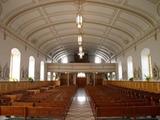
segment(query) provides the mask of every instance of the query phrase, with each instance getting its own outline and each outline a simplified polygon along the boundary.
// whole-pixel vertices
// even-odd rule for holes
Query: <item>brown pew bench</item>
[[[42,117],[46,118],[47,117],[51,117],[61,119],[63,120],[65,118],[66,114],[65,110],[61,107],[32,107],[16,106],[1,106],[0,109],[0,115],[9,116],[13,116],[11,115],[18,117],[25,117],[23,118],[27,119],[27,117]]]
[[[90,103],[94,114],[96,119],[98,118],[109,117],[124,117],[128,116],[129,117],[134,117],[136,120],[136,117],[142,116],[146,117],[147,116],[155,116],[160,115],[160,105],[156,104],[153,104],[151,100],[147,99],[145,98],[147,97],[143,97],[128,95],[129,94],[133,93],[125,89],[126,91],[127,92],[122,92],[122,90],[120,90],[124,88],[119,88],[107,86],[106,87],[102,86],[95,87],[87,86],[86,89],[86,91],[90,98]],[[141,95],[143,93],[142,91]],[[146,91],[145,94],[147,94]],[[149,95],[151,94],[149,93],[148,93]]]
[[[114,117],[112,116],[117,117],[134,117],[135,120],[136,120],[136,117],[139,117],[144,116],[142,117],[149,116],[155,116],[160,115],[160,106],[127,106],[129,107],[123,106],[119,107],[119,106],[117,107],[97,107],[96,112],[96,119],[104,117]]]

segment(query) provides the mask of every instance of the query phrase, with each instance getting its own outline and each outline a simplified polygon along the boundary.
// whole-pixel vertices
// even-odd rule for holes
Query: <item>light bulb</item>
[[[76,18],[77,27],[80,28],[82,27],[83,19],[83,18],[79,13]]]
[[[78,35],[78,45],[82,45],[82,36],[80,35]]]

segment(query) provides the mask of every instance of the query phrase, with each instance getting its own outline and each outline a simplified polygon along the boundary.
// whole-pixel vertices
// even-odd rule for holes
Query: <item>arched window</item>
[[[100,64],[102,62],[100,57],[96,56],[95,58],[95,62],[96,64]]]
[[[29,59],[29,77],[33,79],[35,78],[35,58],[32,56],[30,56]]]
[[[41,61],[40,66],[40,79],[41,81],[44,80],[44,61]]]
[[[141,59],[142,73],[142,77],[143,81],[146,77],[152,77],[152,66],[151,57],[150,50],[148,48],[144,48],[141,53]]]
[[[111,80],[111,74],[109,72],[107,75],[108,80]]]
[[[128,79],[133,78],[133,63],[132,56],[129,56],[127,60],[127,64],[128,72]]]
[[[112,72],[112,80],[116,80],[116,73],[114,72]]]
[[[10,66],[10,81],[19,81],[20,79],[20,67],[21,55],[20,51],[16,48],[13,48],[11,51]]]
[[[56,80],[56,74],[57,73],[53,72],[53,80]]]
[[[67,56],[65,56],[61,58],[61,63],[68,63],[68,59]]]
[[[47,72],[47,80],[50,81],[51,79],[51,72]]]
[[[80,78],[85,78],[86,76],[86,74],[81,72],[77,74],[77,77]]]
[[[120,60],[118,63],[118,76],[119,80],[122,80],[122,64]]]

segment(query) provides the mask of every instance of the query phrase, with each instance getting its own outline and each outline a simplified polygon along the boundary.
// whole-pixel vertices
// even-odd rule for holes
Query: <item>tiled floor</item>
[[[78,90],[75,96],[74,96],[72,104],[67,115],[66,120],[95,120],[93,116],[92,110],[89,103],[89,100],[84,90],[85,89],[78,89]]]

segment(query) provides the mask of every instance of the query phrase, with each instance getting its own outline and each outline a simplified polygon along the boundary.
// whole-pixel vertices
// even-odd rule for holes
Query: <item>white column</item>
[[[76,73],[74,73],[73,82],[74,85],[76,85]]]
[[[67,73],[67,85],[69,86],[70,85],[69,82],[69,73]]]
[[[93,74],[93,86],[95,86],[96,78],[96,74],[94,72]]]
[[[86,76],[87,78],[87,84],[88,86],[90,81],[89,74],[88,72]]]

